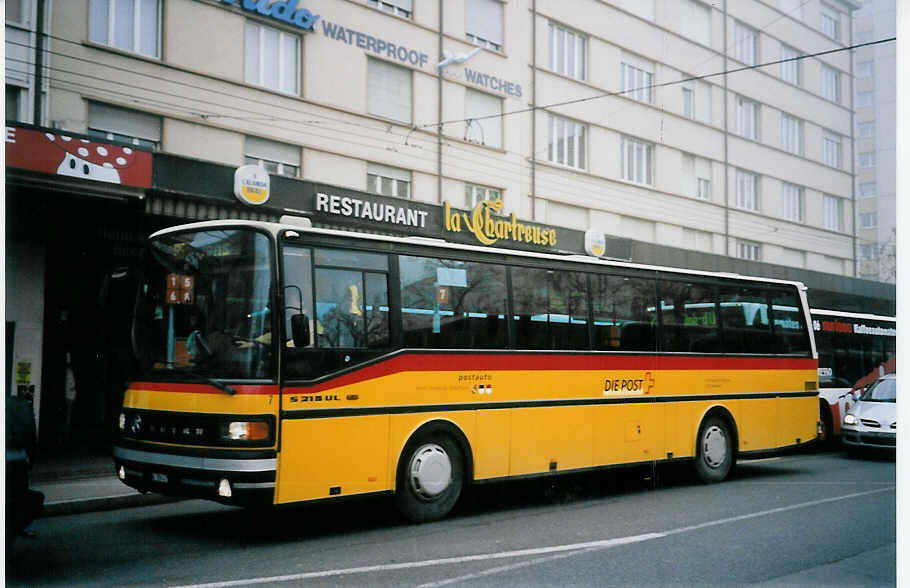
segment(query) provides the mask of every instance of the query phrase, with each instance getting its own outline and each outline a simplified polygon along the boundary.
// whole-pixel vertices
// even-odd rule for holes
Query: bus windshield
[[[152,240],[140,288],[134,321],[133,338],[134,350],[143,371],[149,376],[188,381],[213,378],[250,379],[272,378],[272,372],[272,268],[269,238],[251,229],[210,229],[166,234]]]

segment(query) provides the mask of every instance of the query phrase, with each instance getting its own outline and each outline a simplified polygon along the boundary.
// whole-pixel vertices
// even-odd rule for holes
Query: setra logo
[[[142,419],[141,415],[137,414],[133,417],[130,427],[131,432],[135,435],[138,435],[142,428]]]

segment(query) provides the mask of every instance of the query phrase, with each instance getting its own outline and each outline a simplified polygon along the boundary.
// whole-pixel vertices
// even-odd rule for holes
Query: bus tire
[[[819,441],[819,447],[823,450],[829,450],[833,448],[834,444],[834,433],[831,407],[825,401],[820,401],[820,419],[822,430]]]
[[[465,472],[463,454],[458,444],[450,436],[440,432],[415,435],[405,446],[398,464],[395,500],[399,510],[404,517],[413,522],[426,522],[441,519],[451,511],[461,494],[464,483]]]
[[[716,416],[711,416],[704,420],[699,430],[695,462],[695,471],[701,481],[705,483],[715,483],[724,480],[731,469],[735,459],[732,433],[727,421]]]

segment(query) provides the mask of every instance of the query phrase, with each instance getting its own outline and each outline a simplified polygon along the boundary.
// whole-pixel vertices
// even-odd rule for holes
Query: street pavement
[[[43,493],[45,497],[43,510],[40,516],[52,516],[155,504],[174,500],[175,499],[153,494],[143,494],[119,481],[115,474],[112,456],[104,454],[96,455],[70,456],[43,459],[39,458],[30,474],[31,487]]]

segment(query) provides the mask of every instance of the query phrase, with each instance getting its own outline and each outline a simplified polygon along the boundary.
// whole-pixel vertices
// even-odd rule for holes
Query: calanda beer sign
[[[556,246],[557,242],[556,228],[546,228],[522,223],[518,221],[514,212],[507,218],[496,216],[503,208],[502,200],[480,201],[471,212],[463,212],[452,209],[448,201],[444,201],[445,233],[470,233],[479,242],[484,245],[491,245],[501,240],[551,247]]]

